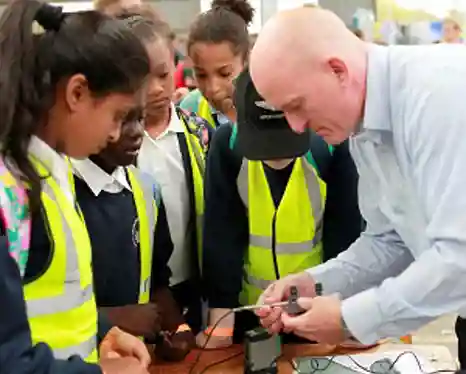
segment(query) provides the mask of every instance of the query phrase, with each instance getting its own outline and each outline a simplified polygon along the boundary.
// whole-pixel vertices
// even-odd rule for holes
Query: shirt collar
[[[390,47],[371,45],[369,49],[368,58],[368,67],[366,81],[366,96],[364,114],[362,129],[375,130],[391,131],[390,116],[390,92],[389,81],[390,77],[389,62]]]
[[[112,174],[109,174],[89,159],[81,160],[73,160],[71,162],[73,166],[73,170],[76,175],[86,183],[96,197],[103,191],[111,193],[118,193],[125,189],[131,191],[131,188],[127,180],[124,167],[117,167]]]
[[[32,135],[28,148],[28,152],[44,165],[50,172],[55,179],[61,179],[63,173],[68,172],[69,168],[68,164],[66,160],[62,155],[58,153],[42,140],[36,136]]]
[[[171,108],[169,124],[165,130],[157,136],[156,140],[160,139],[166,136],[167,134],[172,133],[182,133],[184,132],[184,128],[182,123],[177,114],[174,104],[171,104]]]
[[[184,128],[182,123],[177,114],[174,104],[171,105],[171,110],[170,121],[168,126],[167,129],[169,132],[182,133],[184,132]]]
[[[224,114],[216,109],[211,105],[209,103],[211,114],[217,121],[219,125],[227,124],[231,124],[232,121]]]

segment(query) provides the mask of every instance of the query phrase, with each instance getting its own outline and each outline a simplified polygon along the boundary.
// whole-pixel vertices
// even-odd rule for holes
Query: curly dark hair
[[[195,43],[200,42],[204,42],[217,44],[227,42],[230,44],[235,55],[240,54],[246,59],[250,49],[250,42],[249,38],[248,27],[252,21],[255,11],[248,0],[213,0],[211,9],[199,15],[195,20],[191,26],[188,38],[187,48],[189,53],[190,47]]]

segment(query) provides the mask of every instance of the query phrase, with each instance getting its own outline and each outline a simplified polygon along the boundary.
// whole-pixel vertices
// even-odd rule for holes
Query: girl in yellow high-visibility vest
[[[95,12],[63,14],[61,8],[31,0],[13,2],[4,10],[0,24],[0,69],[2,73],[0,89],[0,141],[2,145],[3,183],[1,191],[2,229],[0,248],[0,298],[6,307],[2,308],[0,334],[0,373],[36,372],[41,373],[131,373],[146,374],[150,358],[146,349],[138,339],[115,328],[108,334],[98,362],[97,353],[97,314],[93,294],[89,236],[76,205],[70,181],[70,168],[64,154],[80,158],[96,152],[109,142],[118,139],[121,124],[126,115],[139,101],[138,93],[149,71],[149,60],[144,47],[133,33],[119,22]],[[39,221],[45,222],[53,245],[44,245],[36,231]],[[27,188],[29,200],[20,200],[12,187]],[[124,358],[115,359],[117,353]]]
[[[224,123],[236,121],[236,111],[233,104],[234,81],[246,64],[250,48],[250,39],[247,26],[252,22],[254,10],[247,0],[239,0],[221,1],[213,0],[211,9],[199,15],[191,25],[187,45],[187,52],[192,63],[198,89],[193,91],[183,99],[180,105],[182,108],[195,113],[207,120],[212,128],[216,128]]]

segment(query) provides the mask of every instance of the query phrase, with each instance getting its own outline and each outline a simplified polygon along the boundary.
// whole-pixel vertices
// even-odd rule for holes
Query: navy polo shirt
[[[78,203],[82,210],[90,237],[93,250],[93,257],[94,287],[97,305],[101,307],[112,307],[138,303],[140,278],[139,221],[132,192],[126,189],[118,193],[109,193],[102,190],[97,197],[84,181],[75,176],[76,195]],[[153,259],[152,264],[151,291],[161,287],[168,287],[171,273],[167,264],[173,249],[164,207],[160,201],[154,243]]]

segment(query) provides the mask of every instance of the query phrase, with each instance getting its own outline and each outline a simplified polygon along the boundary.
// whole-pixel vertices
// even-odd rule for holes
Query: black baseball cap
[[[283,112],[276,110],[267,104],[257,91],[252,81],[248,67],[238,77],[235,82],[236,86],[234,99],[237,112],[237,134],[236,145],[240,154],[247,159],[252,160],[269,160],[294,158],[302,156],[308,152],[310,148],[310,135],[309,130],[299,134],[291,130]]]

